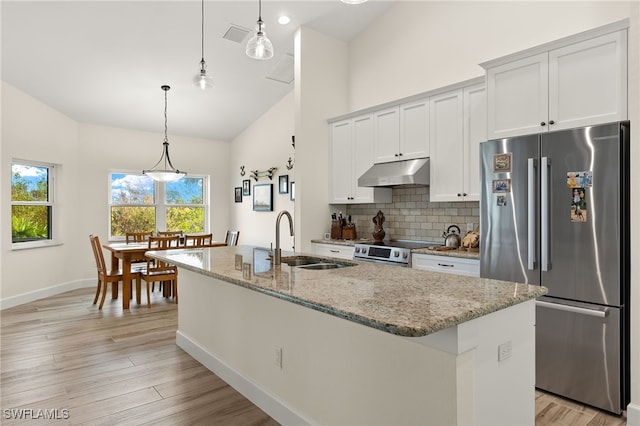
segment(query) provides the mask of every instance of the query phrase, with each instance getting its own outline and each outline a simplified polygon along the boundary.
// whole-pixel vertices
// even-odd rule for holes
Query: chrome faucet
[[[281,210],[277,215],[275,232],[276,232],[276,246],[274,252],[274,265],[281,265],[281,258],[280,237],[280,222],[283,215],[286,215],[288,218],[290,229],[290,235],[294,236],[293,220],[289,212],[285,210]]]

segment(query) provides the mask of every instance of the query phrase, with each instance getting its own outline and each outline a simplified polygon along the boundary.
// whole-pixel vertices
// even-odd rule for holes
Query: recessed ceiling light
[[[349,4],[360,4],[365,2],[368,0],[340,0],[344,3]]]
[[[282,25],[286,25],[290,23],[290,19],[288,16],[284,15],[283,15],[278,18],[278,23]]]

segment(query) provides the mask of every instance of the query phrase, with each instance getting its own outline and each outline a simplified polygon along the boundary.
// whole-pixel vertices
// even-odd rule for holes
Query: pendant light
[[[271,41],[267,37],[263,30],[264,23],[261,18],[261,0],[259,0],[259,17],[257,23],[255,35],[248,41],[246,48],[246,54],[253,59],[264,60],[272,58],[274,54],[273,45]]]
[[[204,91],[209,88],[213,88],[214,84],[211,76],[207,74],[206,67],[206,63],[204,57],[204,0],[202,0],[201,23],[201,48],[202,58],[200,62],[200,69],[199,73],[195,76],[193,81],[194,85]]]
[[[148,176],[155,181],[162,182],[170,182],[175,181],[185,176],[187,173],[174,168],[171,162],[169,154],[169,144],[167,134],[167,91],[171,88],[167,84],[160,87],[165,93],[165,105],[164,112],[165,122],[164,131],[165,133],[163,145],[163,151],[159,161],[154,165],[152,169],[147,170],[143,170],[143,174]],[[164,169],[158,168],[164,166]]]

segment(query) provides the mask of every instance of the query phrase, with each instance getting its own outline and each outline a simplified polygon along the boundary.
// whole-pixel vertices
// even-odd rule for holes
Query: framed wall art
[[[260,184],[258,185],[254,185],[253,190],[253,211],[273,211],[273,184]]]
[[[243,196],[247,196],[251,195],[250,192],[250,180],[247,179],[242,181],[242,194]]]
[[[235,202],[237,203],[242,202],[242,195],[243,197],[242,191],[242,187],[236,187],[234,188]]]
[[[283,176],[279,176],[279,180],[278,193],[281,194],[285,194],[289,192],[288,189],[288,175],[281,175]]]

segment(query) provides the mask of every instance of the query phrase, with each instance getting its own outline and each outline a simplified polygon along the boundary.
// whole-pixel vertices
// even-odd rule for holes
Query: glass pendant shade
[[[151,169],[143,170],[143,174],[148,176],[155,181],[162,182],[170,182],[175,181],[187,175],[187,173],[174,168],[171,162],[169,154],[169,144],[167,136],[167,92],[171,87],[164,85],[160,87],[165,91],[165,107],[164,111],[165,119],[165,126],[164,130],[165,134],[163,145],[163,150],[160,159]]]
[[[193,82],[194,85],[204,91],[204,90],[209,89],[214,87],[214,82],[210,75],[207,74],[206,68],[206,64],[203,57],[200,63],[201,63],[201,68],[199,73],[194,77]]]
[[[194,86],[204,91],[207,89],[213,88],[214,86],[213,80],[211,76],[207,74],[206,67],[206,63],[204,57],[204,0],[202,0],[201,4],[202,9],[201,20],[201,48],[202,58],[200,62],[200,70],[198,74],[194,77],[193,82]]]
[[[272,42],[267,37],[263,29],[263,24],[260,19],[258,22],[256,33],[248,42],[246,48],[246,54],[253,59],[264,60],[271,59],[274,55],[274,50]]]

